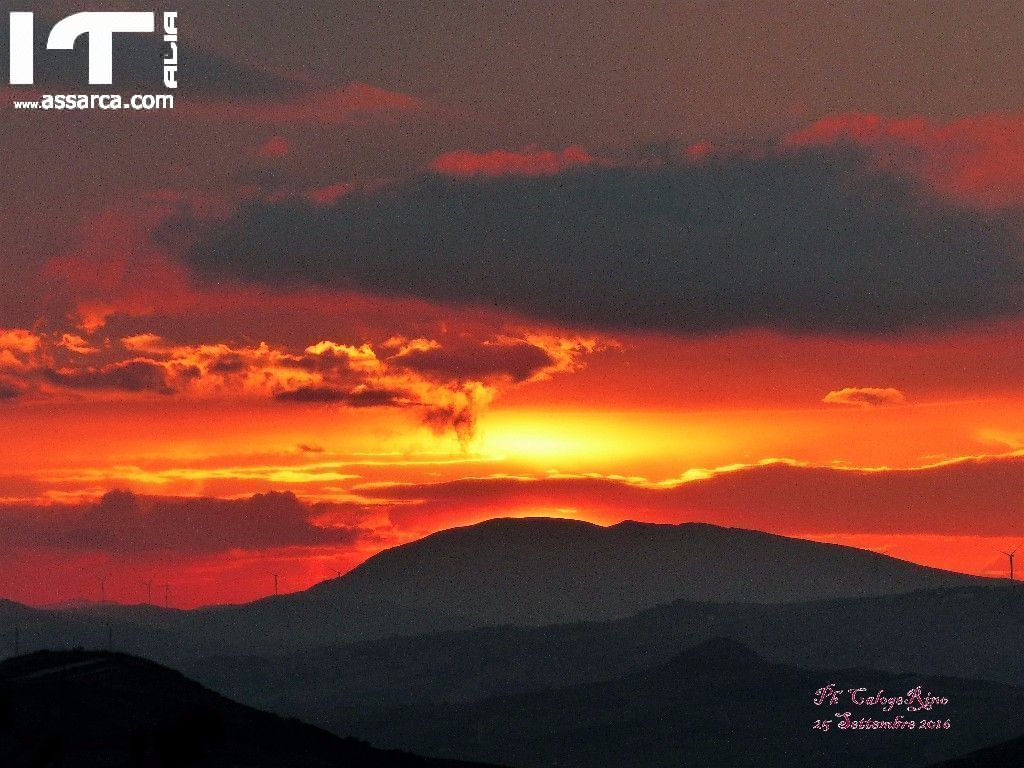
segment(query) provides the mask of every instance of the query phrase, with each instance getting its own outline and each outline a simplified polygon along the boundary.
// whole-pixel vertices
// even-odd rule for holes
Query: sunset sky
[[[147,581],[170,584],[176,607],[252,599],[272,591],[272,572],[290,592],[345,571],[380,549],[438,530],[503,515],[555,515],[603,523],[707,521],[866,547],[926,565],[1005,576],[1004,549],[1024,542],[1024,214],[1024,10],[1019,3],[591,3],[380,3],[313,0],[287,5],[181,0],[182,82],[173,113],[29,113],[10,109],[15,87],[0,88],[0,137],[5,169],[0,201],[0,596],[40,605],[100,597],[139,603]],[[115,45],[115,81],[125,93],[157,91],[145,45]],[[87,92],[82,84],[40,58],[36,88],[40,93]],[[79,7],[75,3],[34,3],[41,27]]]

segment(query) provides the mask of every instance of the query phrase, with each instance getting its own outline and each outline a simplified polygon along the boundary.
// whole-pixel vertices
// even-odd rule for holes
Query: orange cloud
[[[839,469],[779,460],[706,471],[692,471],[675,483],[654,485],[636,480],[602,476],[551,476],[540,478],[475,478],[432,484],[373,487],[360,491],[368,496],[400,503],[391,509],[390,516],[398,527],[433,528],[474,522],[496,516],[552,513],[604,523],[627,519],[669,523],[702,522],[794,535],[842,533],[973,535],[1011,535],[1019,530],[1020,489],[1024,480],[1024,455],[967,459],[907,470]]]
[[[92,345],[85,339],[78,334],[70,333],[63,333],[58,345],[78,354],[84,355],[93,354],[99,351],[98,348]]]
[[[904,393],[894,388],[854,387],[846,387],[826,394],[822,401],[829,404],[848,405],[863,407],[870,407],[899,404],[906,401]]]
[[[32,332],[26,329],[0,329],[0,349],[27,354],[34,352],[39,346],[40,341],[38,336]]]
[[[41,338],[33,332],[26,329],[12,328],[14,329],[0,329],[0,370],[24,370],[32,365],[32,359],[41,346]]]
[[[88,394],[93,399],[174,395],[186,400],[247,400],[263,398],[299,405],[333,404],[353,408],[413,408],[422,416],[422,423],[437,433],[451,431],[465,448],[474,435],[479,414],[502,390],[521,384],[580,369],[583,357],[603,347],[596,339],[579,339],[538,332],[475,338],[469,333],[442,334],[440,339],[391,337],[379,343],[324,340],[305,345],[214,343],[185,344],[173,342],[151,331],[122,336],[118,345],[108,338],[98,346],[71,332],[37,335],[13,329],[0,338],[10,356],[1,396],[5,401],[22,398],[31,391],[34,400],[80,398]],[[81,357],[88,352],[89,365]]]

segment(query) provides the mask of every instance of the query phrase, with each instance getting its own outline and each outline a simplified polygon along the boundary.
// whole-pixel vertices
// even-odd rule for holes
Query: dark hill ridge
[[[205,609],[191,613],[189,634],[218,650],[234,648],[257,652],[306,648],[363,639],[422,634],[496,625],[532,626],[619,618],[675,600],[770,603],[881,595],[993,581],[920,566],[867,551],[747,530],[700,524],[664,525],[630,522],[605,527],[578,521],[547,518],[497,519],[444,531],[375,555],[349,573],[302,592],[240,606]]]
[[[677,600],[761,604],[878,596],[930,589],[999,582],[919,566],[862,550],[751,531],[700,524],[662,525],[628,522],[606,527],[559,518],[498,519],[441,533],[379,553],[349,573],[299,593],[237,605],[186,611],[104,605],[73,611],[38,613],[25,628],[23,648],[105,644],[107,623],[114,626],[115,647],[162,660],[207,653],[281,653],[369,639],[418,635],[498,625],[529,626],[615,619]]]
[[[114,766],[165,766],[177,768],[211,768],[230,765],[241,768],[471,768],[467,763],[428,759],[401,752],[377,750],[358,740],[338,737],[304,723],[284,719],[237,704],[211,692],[178,673],[145,660],[120,654],[71,651],[55,653],[45,652],[14,658],[0,664],[0,764],[7,768],[58,766],[65,768],[110,768]]]
[[[927,678],[914,674],[889,674],[865,669],[811,670],[768,662],[740,643],[715,637],[651,669],[634,671],[617,679],[459,704],[438,704],[381,709],[357,708],[336,710],[329,727],[427,754],[503,760],[522,768],[676,768],[681,765],[708,768],[761,768],[778,765],[790,768],[853,768],[897,766],[915,768],[995,742],[1024,728],[1018,713],[1024,704],[1024,689],[954,678]],[[904,706],[885,715],[879,707],[854,707],[847,693],[835,706],[814,706],[814,692],[831,682],[844,690],[861,687],[900,696],[916,686],[948,698],[948,704],[923,713],[910,713]],[[837,712],[880,720],[901,716],[914,721],[951,719],[951,729],[902,731],[836,729]],[[811,728],[817,719],[833,720],[829,733]]]
[[[406,605],[431,605],[487,623],[544,624],[566,621],[614,618],[678,599],[768,603],[874,595],[969,583],[977,579],[927,568],[861,550],[748,530],[693,523],[672,525],[626,522],[606,527],[578,521],[547,518],[495,519],[472,526],[447,530],[377,554],[345,576],[312,588],[305,594],[368,598]]]

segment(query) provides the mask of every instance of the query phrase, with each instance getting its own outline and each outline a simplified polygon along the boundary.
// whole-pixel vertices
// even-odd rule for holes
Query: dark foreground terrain
[[[1022,737],[972,752],[964,756],[932,765],[928,768],[1018,768],[1024,765],[1024,737]]]
[[[471,768],[469,763],[421,758],[407,753],[378,750],[356,739],[342,738],[295,720],[288,720],[237,704],[203,688],[174,671],[132,656],[99,652],[73,651],[55,653],[43,652],[11,659],[0,665],[0,766],[7,768],[116,768],[131,766],[169,768],[335,768]]]

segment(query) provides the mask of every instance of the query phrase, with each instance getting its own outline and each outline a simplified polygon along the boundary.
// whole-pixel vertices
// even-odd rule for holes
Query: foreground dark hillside
[[[731,640],[713,639],[649,670],[637,670],[614,680],[459,704],[439,704],[378,709],[354,708],[332,714],[332,727],[426,754],[506,761],[521,768],[677,768],[684,765],[705,768],[763,768],[770,765],[791,768],[917,767],[993,743],[1024,729],[1019,713],[1024,705],[1024,689],[953,678],[925,677],[915,674],[888,674],[866,669],[812,670],[770,663]],[[814,706],[815,691],[831,682],[844,689],[865,687],[864,697],[884,689],[889,696],[903,695],[917,686],[949,701],[917,713],[902,705],[887,713],[881,706],[856,706],[843,694],[835,705]],[[891,720],[897,716],[918,726],[913,730],[845,730],[838,727],[843,712],[851,712],[852,719]],[[832,720],[828,733],[812,728],[818,718]],[[921,728],[923,723],[941,723],[936,730]]]
[[[207,690],[178,673],[138,658],[119,654],[73,651],[56,653],[43,652],[11,659],[0,665],[0,764],[6,768],[113,768],[117,766],[159,766],[163,768],[336,768],[454,768],[468,764],[421,758],[408,754],[378,750],[354,739],[338,737],[298,721],[287,720],[234,703]]]

